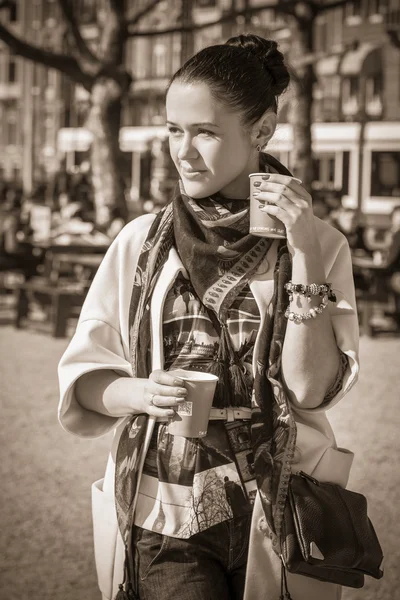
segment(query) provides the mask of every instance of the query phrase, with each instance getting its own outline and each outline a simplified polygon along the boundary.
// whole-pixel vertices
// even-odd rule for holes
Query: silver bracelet
[[[302,295],[307,298],[308,302],[311,302],[311,297],[316,296],[325,297],[326,294],[329,301],[336,302],[336,297],[333,291],[330,283],[319,284],[313,283],[308,285],[306,284],[295,284],[290,281],[284,285],[284,287],[288,293],[290,302],[293,300],[294,295]]]
[[[289,320],[293,321],[298,324],[302,323],[302,321],[311,319],[316,318],[318,314],[321,314],[328,304],[328,295],[326,294],[323,298],[321,303],[316,307],[310,308],[308,312],[304,313],[296,313],[290,310],[290,304],[287,308],[285,312],[285,317]]]

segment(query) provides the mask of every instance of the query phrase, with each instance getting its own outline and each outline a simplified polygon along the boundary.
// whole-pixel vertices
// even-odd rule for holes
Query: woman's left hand
[[[263,181],[257,192],[256,199],[265,205],[260,210],[278,218],[285,225],[287,236],[288,247],[291,254],[298,253],[306,254],[318,252],[318,241],[312,207],[312,197],[294,177],[278,174],[265,174],[269,178]]]

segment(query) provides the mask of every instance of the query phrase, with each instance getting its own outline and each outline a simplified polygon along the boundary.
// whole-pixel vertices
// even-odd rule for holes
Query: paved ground
[[[7,325],[0,326],[1,440],[2,448],[0,466],[2,487],[0,497],[1,540],[0,545],[0,600],[99,600],[94,571],[90,514],[90,483],[103,474],[110,437],[92,441],[84,441],[64,433],[57,423],[56,410],[58,396],[56,368],[59,359],[67,344],[67,340],[55,340],[33,329],[18,331]],[[344,401],[330,412],[340,446],[345,446],[357,452],[350,483],[351,487],[368,495],[371,516],[387,556],[385,578],[379,582],[370,579],[361,591],[346,590],[343,600],[398,600],[400,596],[399,504],[397,491],[400,478],[398,463],[400,420],[399,392],[400,384],[399,358],[400,339],[380,338],[374,340],[362,339],[361,352],[363,368],[360,382]]]

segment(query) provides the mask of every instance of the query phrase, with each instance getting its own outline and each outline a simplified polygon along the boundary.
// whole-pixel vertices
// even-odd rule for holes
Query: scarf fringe
[[[252,381],[244,366],[240,362],[233,348],[226,323],[220,323],[220,342],[218,354],[212,362],[208,366],[207,371],[217,376],[218,382],[215,395],[214,406],[218,408],[246,406],[248,403],[249,391],[252,386]]]
[[[114,600],[139,600],[139,598],[135,592],[133,591],[132,587],[129,587],[128,590],[124,590],[124,586],[125,585],[121,584],[119,586],[119,590],[116,595]]]

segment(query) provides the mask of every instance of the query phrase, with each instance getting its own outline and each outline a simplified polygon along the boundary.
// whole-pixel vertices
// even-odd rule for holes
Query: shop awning
[[[164,126],[137,126],[135,127],[122,127],[120,133],[120,146],[122,151],[131,152],[143,152],[148,150],[150,141],[157,138],[161,139],[165,139],[168,134],[167,128]]]
[[[62,128],[58,131],[57,142],[57,147],[60,152],[69,152],[74,151],[83,152],[89,150],[92,139],[92,134],[86,128]]]
[[[380,72],[382,68],[381,57],[381,47],[370,43],[360,43],[356,49],[348,51],[344,56],[340,66],[340,73],[345,76],[356,76],[362,74],[367,76]]]
[[[148,150],[150,141],[157,138],[165,139],[168,133],[166,126],[138,126],[136,127],[125,127],[121,128],[119,138],[121,150],[127,152],[143,152]],[[76,151],[81,152],[89,150],[92,140],[92,134],[86,128],[61,128],[58,133],[57,147],[60,152],[69,152]]]

